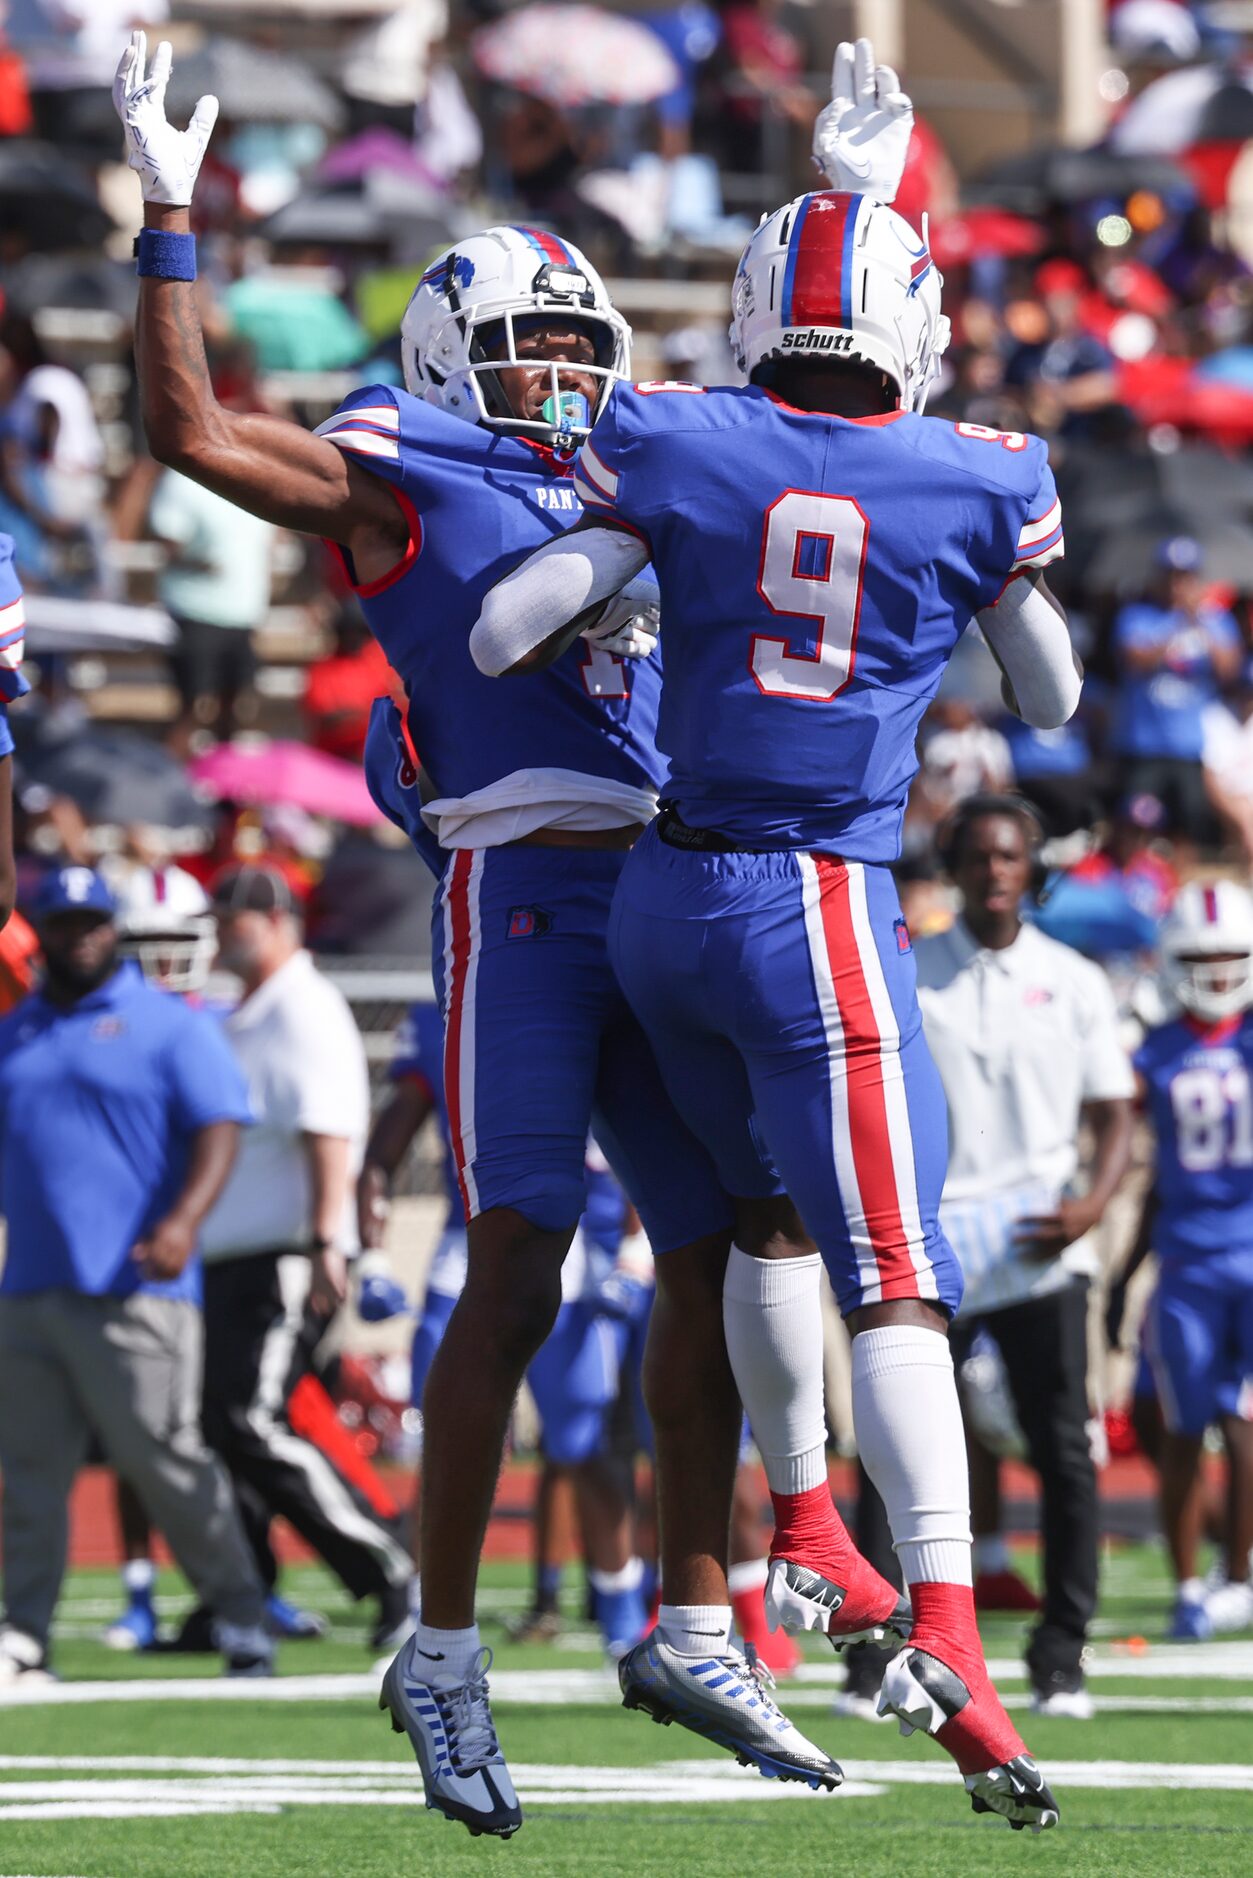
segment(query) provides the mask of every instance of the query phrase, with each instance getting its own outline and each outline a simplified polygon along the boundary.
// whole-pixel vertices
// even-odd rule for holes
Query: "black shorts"
[[[184,708],[190,708],[199,698],[233,699],[252,687],[257,666],[251,630],[222,626],[208,622],[175,618],[177,641],[168,653],[171,672]]]

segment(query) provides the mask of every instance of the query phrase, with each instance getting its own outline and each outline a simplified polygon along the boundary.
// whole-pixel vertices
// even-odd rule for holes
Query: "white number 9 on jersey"
[[[749,668],[762,695],[830,703],[848,683],[852,675],[870,523],[854,498],[791,490],[779,497],[765,513],[757,591],[773,614],[816,622],[819,629],[812,652],[793,652],[789,639],[755,633],[751,641]]]

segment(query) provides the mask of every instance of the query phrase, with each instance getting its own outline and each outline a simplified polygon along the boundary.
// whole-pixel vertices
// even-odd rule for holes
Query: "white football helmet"
[[[613,382],[629,374],[631,333],[624,319],[612,306],[600,276],[580,251],[547,232],[520,226],[497,226],[472,236],[441,254],[423,273],[411,297],[400,328],[403,372],[407,391],[469,421],[571,447],[588,434]],[[552,362],[550,403],[545,422],[521,420],[510,414],[494,374],[500,365],[539,363],[532,359],[517,359],[514,320],[538,316],[566,317],[588,332],[595,346],[596,364],[578,369],[590,372],[602,383],[593,409],[587,411],[580,395],[561,391],[558,364]]]
[[[1191,882],[1182,888],[1162,930],[1161,943],[1166,981],[1184,1009],[1206,1022],[1217,1022],[1242,1011],[1253,1002],[1253,897],[1234,881],[1222,879],[1207,883]]]
[[[185,994],[202,990],[209,977],[217,949],[216,923],[212,916],[208,897],[198,882],[182,868],[170,865],[157,867],[137,866],[116,886],[120,948],[124,956],[137,960],[146,979],[163,989]]]
[[[941,278],[931,257],[925,232],[921,239],[895,210],[861,195],[817,191],[799,197],[763,220],[742,255],[734,282],[730,341],[739,367],[749,379],[764,361],[778,359],[858,359],[880,369],[897,385],[902,409],[921,413],[951,332],[940,305]]]

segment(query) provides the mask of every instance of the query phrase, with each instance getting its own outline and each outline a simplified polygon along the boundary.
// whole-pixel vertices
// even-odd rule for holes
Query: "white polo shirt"
[[[208,1261],[264,1250],[307,1247],[312,1234],[312,1192],[306,1133],[343,1137],[350,1141],[350,1167],[354,1180],[362,1161],[370,1114],[368,1071],[361,1036],[343,994],[318,971],[309,952],[300,950],[229,1016],[225,1027],[247,1083],[257,1125],[243,1132],[240,1151],[227,1185],[205,1224],[201,1254]],[[355,1249],[357,1238],[351,1185],[336,1243],[343,1249]]]
[[[1092,1273],[1094,1252],[1085,1239],[1074,1243],[1060,1258],[1042,1263],[1019,1260],[1013,1248],[1013,1226],[1026,1215],[1052,1211],[1078,1171],[1080,1109],[1085,1102],[1133,1096],[1132,1067],[1120,1041],[1115,999],[1101,968],[1027,924],[1009,948],[983,949],[960,919],[947,932],[917,941],[918,990],[926,1037],[944,1085],[949,1119],[950,1157],[940,1216],[967,1278],[964,1311],[986,1310],[1060,1287],[1075,1271]]]

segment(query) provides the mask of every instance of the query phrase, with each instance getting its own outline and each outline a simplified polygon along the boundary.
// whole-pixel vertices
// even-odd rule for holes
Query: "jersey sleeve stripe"
[[[1065,550],[1064,537],[1060,527],[1054,536],[1018,556],[1011,570],[1011,575],[1028,566],[1043,566],[1063,556]]]
[[[318,428],[319,434],[330,427],[353,421],[364,421],[395,433],[399,431],[400,413],[395,405],[349,407],[339,411]]]
[[[573,486],[576,493],[585,504],[612,512],[614,506],[610,499],[604,496],[576,472],[573,477]]]
[[[596,485],[608,499],[616,499],[619,485],[619,476],[603,464],[590,441],[584,444],[579,456],[579,467],[585,477]]]
[[[397,441],[368,430],[337,429],[318,433],[343,449],[350,449],[364,456],[399,462],[399,447]]]
[[[1020,533],[1018,545],[1019,553],[1023,552],[1049,537],[1059,532],[1061,524],[1061,505],[1059,499],[1055,499],[1051,506],[1044,514],[1025,523]]]

